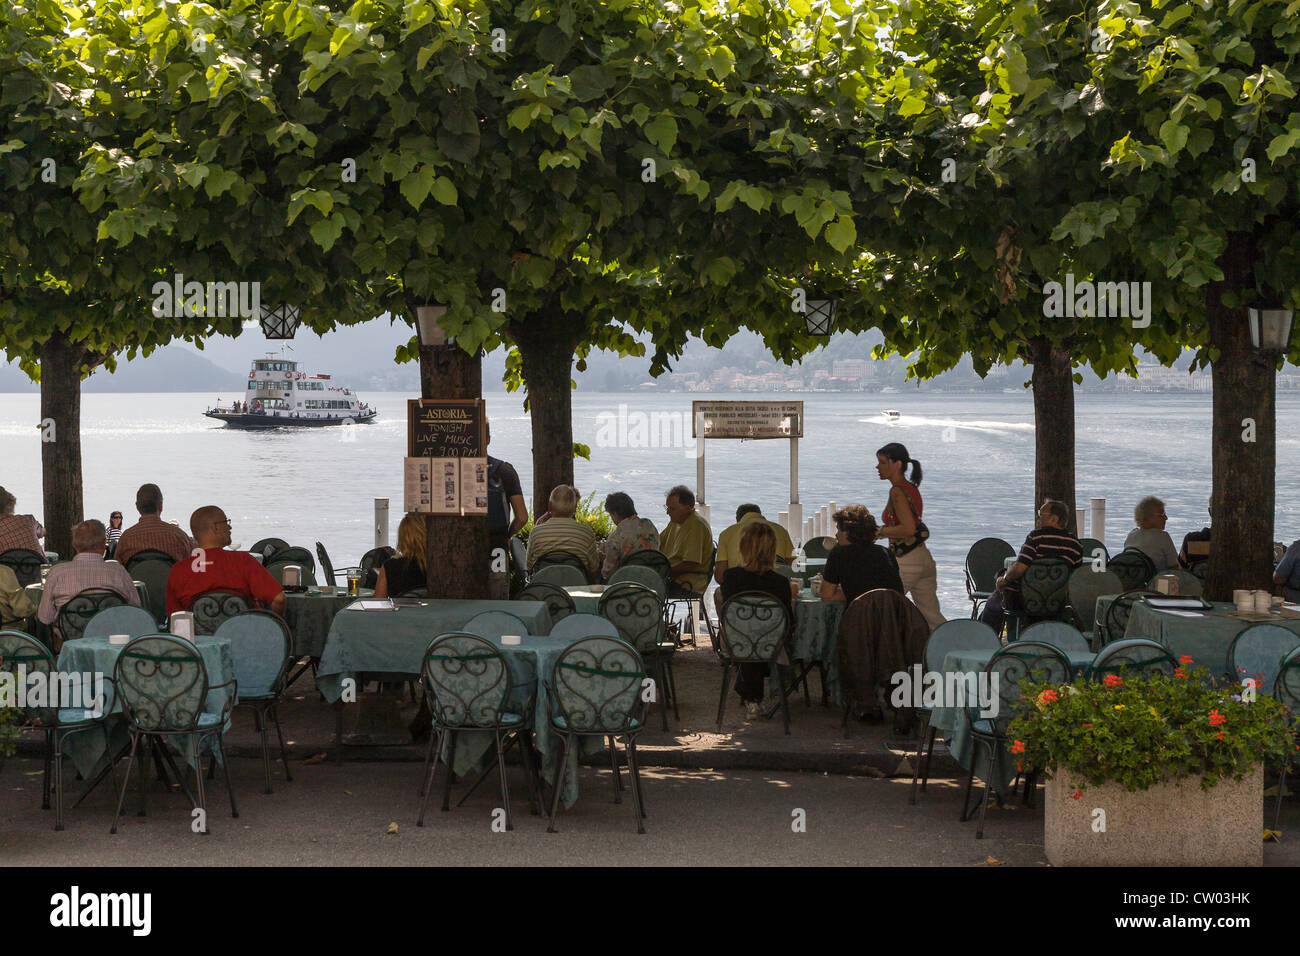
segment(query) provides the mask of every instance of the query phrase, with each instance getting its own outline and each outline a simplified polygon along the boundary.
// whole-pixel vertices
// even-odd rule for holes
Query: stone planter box
[[[1178,866],[1259,867],[1263,860],[1263,766],[1258,766],[1240,781],[1226,779],[1208,791],[1202,790],[1200,776],[1160,784],[1144,791],[1130,792],[1117,782],[1087,787],[1079,799],[1071,799],[1070,779],[1081,780],[1062,767],[1045,786],[1045,853],[1052,866]],[[1094,832],[1094,810],[1105,810],[1105,832]]]

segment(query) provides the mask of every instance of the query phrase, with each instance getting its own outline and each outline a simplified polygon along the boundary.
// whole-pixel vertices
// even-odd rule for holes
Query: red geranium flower
[[[1219,713],[1216,709],[1212,709],[1209,716],[1209,721],[1212,726],[1217,726],[1226,722],[1226,716]]]
[[[1023,754],[1025,751],[1025,744],[1021,741],[1015,740],[1011,747],[1011,753],[1016,754]]]
[[[1181,655],[1179,661],[1182,664],[1189,664],[1194,662],[1193,658],[1189,655]]]
[[[1178,678],[1187,679],[1188,675],[1185,673],[1181,667],[1174,670],[1174,676]]]
[[[1055,690],[1047,689],[1040,694],[1040,700],[1044,702],[1054,702],[1059,700],[1059,695]]]
[[[1080,799],[1083,791],[1081,790],[1075,790],[1070,794],[1070,798],[1076,800]]]
[[[1225,739],[1225,736],[1223,731],[1219,731],[1218,735],[1217,735],[1216,739],[1221,741]]]
[[[1113,687],[1122,685],[1122,679],[1119,675],[1109,674],[1104,677],[1103,682],[1105,686]]]
[[[1084,723],[1080,726],[1087,728],[1089,728],[1093,725],[1090,723]]]

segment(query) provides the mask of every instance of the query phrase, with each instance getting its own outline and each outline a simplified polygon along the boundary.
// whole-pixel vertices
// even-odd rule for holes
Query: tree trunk
[[[489,598],[489,578],[490,564],[488,522],[486,516],[458,516],[426,515],[427,588],[430,598],[483,599]],[[424,398],[462,399],[482,399],[481,354],[470,355],[456,345],[428,347],[422,346],[420,352],[421,393]]]
[[[72,528],[84,519],[82,456],[80,440],[80,399],[81,369],[88,355],[85,349],[68,341],[64,333],[55,331],[42,348],[40,364],[43,495],[43,523],[46,529],[45,547],[66,559],[72,557]]]
[[[1276,373],[1273,359],[1260,356],[1252,348],[1245,309],[1224,307],[1220,297],[1227,291],[1254,293],[1255,249],[1248,234],[1229,234],[1227,246],[1218,262],[1225,279],[1207,286],[1206,299],[1211,345],[1219,353],[1212,365],[1213,399],[1212,451],[1213,494],[1211,503],[1213,536],[1205,595],[1210,600],[1230,600],[1233,588],[1271,589],[1275,471],[1275,399]]]
[[[539,515],[547,511],[550,491],[558,484],[573,485],[574,479],[571,372],[574,354],[586,328],[585,317],[577,313],[567,313],[557,310],[532,315],[526,321],[512,323],[508,330],[520,353],[523,377],[528,391],[532,434],[533,486],[533,515]]]
[[[1075,516],[1075,421],[1072,364],[1068,349],[1039,338],[1030,343],[1030,359],[1033,365],[1032,384],[1035,414],[1035,514],[1045,499],[1054,499],[1066,503],[1070,514],[1068,528],[1077,535]]]

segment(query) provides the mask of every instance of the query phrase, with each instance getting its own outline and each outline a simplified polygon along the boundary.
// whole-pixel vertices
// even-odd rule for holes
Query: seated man
[[[0,630],[23,630],[23,625],[26,619],[32,617],[37,611],[37,607],[27,595],[25,590],[20,584],[14,571],[6,565],[0,565]]]
[[[631,553],[644,550],[658,550],[660,546],[659,533],[652,522],[637,515],[632,499],[626,493],[616,492],[607,496],[604,503],[605,509],[617,525],[604,544],[601,571],[601,580],[607,580]]]
[[[660,548],[670,561],[669,597],[696,596],[703,593],[708,583],[708,565],[713,553],[713,541],[711,529],[706,520],[695,511],[695,496],[687,487],[680,485],[671,489],[667,496],[665,508],[671,522],[660,532]]]
[[[739,541],[744,528],[758,520],[771,526],[776,538],[776,557],[789,564],[792,560],[794,549],[793,543],[787,531],[778,524],[765,520],[757,504],[742,504],[736,510],[736,523],[723,530],[718,536],[716,561],[714,571],[715,580],[720,584],[727,568],[742,564],[739,549]]]
[[[1300,539],[1291,544],[1276,567],[1273,577],[1274,584],[1283,587],[1286,600],[1290,602],[1295,602],[1300,599]]]
[[[528,571],[532,573],[542,555],[564,553],[575,556],[583,565],[589,580],[594,580],[599,568],[596,533],[590,526],[574,519],[579,498],[575,489],[568,485],[557,485],[548,498],[549,517],[544,523],[535,525],[528,536],[526,563]]]
[[[1208,560],[1211,538],[1211,527],[1205,527],[1198,531],[1189,532],[1184,538],[1178,556],[1180,567],[1190,570],[1197,563]],[[1212,506],[1207,509],[1213,519]]]
[[[117,592],[129,605],[140,606],[141,602],[131,577],[119,563],[105,561],[103,556],[107,546],[106,528],[102,522],[92,519],[79,524],[73,529],[72,542],[75,553],[73,560],[54,565],[50,570],[44,587],[37,618],[46,625],[53,625],[64,605],[78,593],[91,589],[102,589]],[[61,639],[56,639],[56,644],[61,644]]]
[[[1015,563],[997,579],[995,592],[986,603],[979,619],[1000,634],[1007,608],[1017,609],[1019,605],[1019,580],[1027,570],[1030,562],[1038,558],[1057,557],[1067,560],[1072,567],[1079,567],[1082,559],[1082,545],[1076,536],[1068,530],[1069,508],[1064,502],[1049,499],[1044,502],[1038,513],[1038,526],[1028,534]]]
[[[44,550],[39,539],[45,537],[45,530],[32,515],[15,515],[16,497],[0,487],[0,553],[13,549],[27,549],[41,555],[44,562]]]
[[[242,595],[252,607],[264,606],[282,617],[285,609],[285,596],[280,583],[249,552],[225,550],[231,544],[231,523],[218,506],[204,506],[195,511],[190,519],[190,527],[197,545],[196,553],[173,566],[168,578],[166,592],[166,614],[189,609],[197,597],[209,591],[233,592]]]
[[[140,517],[139,521],[121,533],[115,553],[115,558],[124,565],[134,556],[142,551],[155,550],[168,554],[177,562],[188,560],[195,543],[181,529],[161,519],[163,496],[157,485],[149,483],[138,488],[135,505]]]
[[[1165,504],[1155,496],[1146,496],[1138,503],[1134,512],[1136,527],[1126,538],[1124,547],[1138,550],[1145,554],[1151,562],[1156,572],[1160,572],[1175,569],[1179,566],[1178,554],[1168,533],[1164,530],[1167,519]]]

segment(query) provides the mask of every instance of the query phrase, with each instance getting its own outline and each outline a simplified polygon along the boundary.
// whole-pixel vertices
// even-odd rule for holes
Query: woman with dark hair
[[[106,557],[111,558],[114,554],[119,540],[123,532],[122,524],[123,520],[123,514],[119,511],[113,511],[110,517],[110,521],[106,533],[108,544]]]
[[[932,629],[944,622],[937,596],[937,573],[935,563],[925,543],[929,533],[922,521],[922,500],[917,486],[923,478],[919,461],[911,458],[906,447],[899,443],[889,443],[877,451],[877,471],[880,479],[891,483],[888,503],[882,514],[882,525],[877,536],[887,539],[897,563],[903,586]]]
[[[852,601],[867,591],[884,588],[904,594],[903,585],[898,571],[885,550],[874,543],[878,530],[874,519],[864,505],[852,505],[835,512],[833,519],[837,527],[836,546],[828,553],[819,595],[825,601]]]

